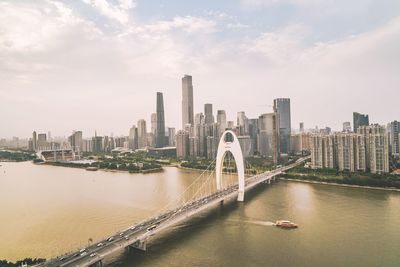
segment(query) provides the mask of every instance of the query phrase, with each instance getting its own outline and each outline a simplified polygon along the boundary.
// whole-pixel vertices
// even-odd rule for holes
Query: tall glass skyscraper
[[[274,112],[277,113],[278,117],[279,125],[279,136],[280,140],[279,144],[280,148],[280,153],[283,153],[288,154],[290,151],[290,147],[291,125],[291,118],[290,99],[288,98],[280,98],[274,100]]]
[[[213,108],[212,104],[207,103],[206,105],[205,103],[204,109],[205,113],[204,111],[205,117],[205,124],[213,124],[214,122]]]
[[[182,129],[184,129],[186,124],[190,124],[193,125],[194,121],[194,110],[193,97],[193,93],[192,76],[188,75],[185,75],[182,79]]]
[[[156,116],[157,121],[156,136],[156,148],[161,148],[165,146],[165,125],[164,110],[163,95],[161,92],[157,92],[157,107],[156,111],[157,117]]]

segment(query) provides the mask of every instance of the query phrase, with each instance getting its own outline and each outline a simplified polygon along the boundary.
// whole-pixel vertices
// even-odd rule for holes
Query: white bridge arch
[[[222,135],[218,147],[216,162],[216,178],[217,190],[222,190],[222,178],[223,164],[225,156],[228,151],[232,153],[236,164],[238,175],[238,201],[243,202],[244,200],[244,189],[245,185],[244,166],[244,160],[242,151],[240,145],[239,141],[236,135],[233,131],[227,130]],[[226,141],[225,139],[228,134],[232,135],[232,140]]]

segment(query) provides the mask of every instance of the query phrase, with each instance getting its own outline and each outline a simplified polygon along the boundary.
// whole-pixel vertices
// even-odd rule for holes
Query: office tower
[[[97,134],[96,132],[94,137],[92,137],[92,151],[96,153],[98,153],[104,151],[103,137],[101,136],[97,136]]]
[[[154,136],[156,135],[157,123],[157,115],[156,113],[152,113],[151,116],[151,133],[155,135]]]
[[[207,154],[207,159],[215,159],[217,155],[218,146],[219,140],[214,136],[207,136],[206,140],[207,146],[207,150],[206,148]]]
[[[258,119],[249,119],[248,122],[248,132],[251,139],[251,150],[252,152],[251,157],[257,150],[258,146],[257,142],[258,130],[259,132],[258,123]]]
[[[52,136],[50,131],[48,131],[47,137],[47,141],[52,141]]]
[[[157,92],[157,113],[156,142],[156,148],[161,148],[165,146],[165,125],[164,110],[163,95],[161,92]]]
[[[369,116],[365,114],[366,115],[355,112],[353,112],[353,131],[356,132],[360,126],[368,126],[369,124]]]
[[[141,149],[145,148],[147,145],[147,127],[146,122],[144,119],[140,119],[137,123],[138,129],[137,127],[137,132],[138,148]]]
[[[82,151],[83,147],[82,131],[73,131],[72,135],[68,137],[68,141],[70,145],[72,150],[76,152],[78,152]]]
[[[176,134],[176,144],[177,158],[184,159],[188,158],[189,156],[189,134],[187,131],[181,130]]]
[[[205,124],[205,115],[204,117],[203,113],[197,113],[194,118],[194,125]]]
[[[299,125],[300,133],[304,133],[304,123],[302,122],[301,121]]]
[[[275,164],[277,164],[279,157],[279,124],[278,117],[276,113],[266,113],[268,114],[263,114],[259,117],[258,122],[259,131],[258,138],[258,151],[261,156],[272,158]]]
[[[225,110],[218,110],[217,113],[217,122],[219,130],[219,133],[220,135],[226,130],[227,126],[227,121],[226,114]]]
[[[207,104],[204,105],[205,122],[205,124],[212,124],[214,123],[214,119],[213,110],[212,104],[207,103]]]
[[[343,132],[351,132],[351,123],[349,122],[344,122],[343,125]]]
[[[182,79],[182,129],[184,128],[186,124],[190,124],[193,125],[194,121],[194,112],[193,95],[193,91],[192,76],[188,75],[185,75]]]
[[[175,128],[168,128],[168,146],[172,146],[170,147],[176,146],[176,132]]]
[[[398,156],[399,154],[400,149],[399,144],[400,123],[399,121],[394,121],[388,124],[388,126],[389,138],[390,136],[389,142],[392,154]]]
[[[35,130],[32,135],[32,141],[33,143],[32,148],[33,146],[33,151],[36,151],[37,149],[37,134]]]
[[[128,141],[129,143],[128,147],[133,150],[137,149],[138,147],[138,128],[134,125],[130,128],[129,133]]]
[[[239,136],[237,137],[241,147],[244,159],[245,158],[249,158],[247,157],[253,156],[254,152],[253,150],[251,137],[247,135],[248,136]]]
[[[234,121],[228,121],[227,123],[227,127],[229,130],[233,130],[235,127]]]
[[[238,131],[239,131],[238,135],[243,136],[248,134],[248,120],[246,116],[244,111],[242,111],[237,113],[237,121]]]
[[[283,153],[288,154],[290,149],[291,124],[291,118],[290,99],[286,98],[280,98],[274,100],[274,112],[277,113],[278,118],[279,122],[280,149],[280,153]]]
[[[44,133],[40,134],[38,134],[37,139],[37,150],[44,150],[49,148],[47,142],[46,134]]]

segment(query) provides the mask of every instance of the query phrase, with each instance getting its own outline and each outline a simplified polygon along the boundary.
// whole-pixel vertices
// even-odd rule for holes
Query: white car
[[[97,247],[99,247],[103,246],[103,243],[99,243],[98,242]]]
[[[95,253],[93,253],[89,255],[91,256],[89,257],[94,257],[98,254]]]

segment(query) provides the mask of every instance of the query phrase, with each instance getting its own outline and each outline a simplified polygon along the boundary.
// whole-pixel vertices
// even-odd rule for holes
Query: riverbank
[[[127,170],[118,169],[98,168],[98,170],[109,172],[116,172],[138,174],[144,174],[153,173],[164,172],[163,167],[160,167],[156,168],[138,170],[131,170],[127,169]],[[52,162],[44,162],[46,163],[42,163],[42,165],[46,165],[60,167],[74,168],[85,169],[89,167],[94,167],[89,165],[83,164],[64,163]]]
[[[379,187],[365,186],[357,185],[343,184],[328,182],[316,181],[297,179],[289,178],[279,177],[279,180],[294,182],[305,183],[313,184],[317,184],[326,185],[343,187],[356,188],[370,189],[374,190],[391,191],[396,192],[400,192],[400,189],[394,188],[387,188]]]

